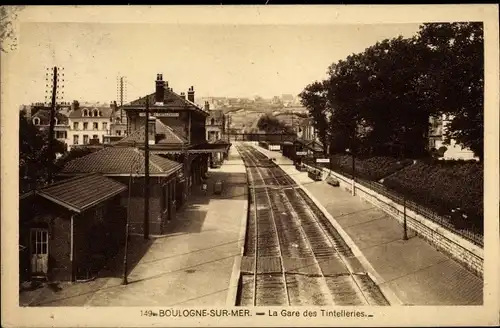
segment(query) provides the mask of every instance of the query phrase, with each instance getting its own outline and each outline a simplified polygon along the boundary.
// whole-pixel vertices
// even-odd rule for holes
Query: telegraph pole
[[[149,200],[150,196],[149,173],[149,96],[146,96],[145,99],[146,102],[145,107],[145,163],[145,182],[144,189],[145,193],[144,214],[144,239],[149,239]]]
[[[57,98],[56,93],[58,93],[57,89],[58,87],[57,83],[59,79],[58,78],[58,68],[53,66],[52,79],[52,91],[51,102],[50,117],[49,130],[48,151],[49,161],[48,166],[49,164],[48,171],[48,183],[51,183],[53,181],[54,167],[55,156],[54,145],[54,137],[55,123],[57,103]],[[48,79],[48,74],[47,75],[47,81]]]
[[[125,77],[124,76],[120,76],[117,80],[117,98],[119,99],[120,103],[120,119],[123,120],[123,113],[122,109],[124,101],[125,86],[124,81],[125,81]]]

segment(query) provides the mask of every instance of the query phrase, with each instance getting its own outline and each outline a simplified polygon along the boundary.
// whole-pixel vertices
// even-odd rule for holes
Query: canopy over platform
[[[206,143],[183,149],[182,148],[170,149],[151,149],[150,152],[152,154],[164,154],[162,155],[171,154],[185,154],[183,153],[192,154],[209,154],[222,153],[227,152],[231,144],[227,142],[221,141],[223,142],[210,143]]]

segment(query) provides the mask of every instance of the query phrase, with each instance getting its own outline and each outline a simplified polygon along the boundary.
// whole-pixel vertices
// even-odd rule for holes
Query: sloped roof
[[[148,97],[150,107],[161,108],[173,110],[192,110],[204,113],[206,115],[210,114],[198,105],[179,95],[168,88],[165,88],[164,94],[163,105],[159,106],[155,105],[156,101],[155,98],[156,92],[149,94],[148,96],[142,97],[133,101],[128,104],[124,105],[125,108],[130,107],[141,106],[145,106],[145,101],[146,97]]]
[[[84,109],[85,110],[87,110],[90,114],[88,115],[92,115],[93,111],[97,110],[101,112],[101,116],[97,116],[96,118],[110,118],[112,114],[113,110],[112,108],[108,107],[103,107],[85,106],[81,106],[77,109],[73,109],[69,114],[69,118],[78,118],[87,117],[91,118],[94,116],[83,116]]]
[[[36,113],[32,115],[32,119],[36,117],[40,119],[40,125],[49,125],[50,123],[50,110],[48,109],[39,109]],[[58,124],[67,124],[68,122],[68,117],[62,113],[60,112],[56,112],[56,117],[58,121]]]
[[[76,212],[81,212],[119,194],[128,188],[123,184],[97,174],[91,174],[61,181],[38,190],[34,193]]]
[[[120,175],[133,173],[137,175],[145,175],[145,168],[144,164],[145,160],[143,151],[133,147],[107,147],[103,149],[82,157],[74,159],[66,164],[60,173],[65,174],[77,174],[95,172],[107,175]],[[169,175],[182,167],[182,164],[162,157],[154,154],[150,154],[149,159],[149,174]]]
[[[222,119],[224,115],[224,111],[221,109],[213,109],[208,112],[210,118],[213,118],[217,120]]]
[[[186,139],[176,134],[173,129],[163,123],[159,120],[155,120],[156,138],[156,144],[173,145],[178,145],[180,146],[188,143]],[[142,145],[145,141],[145,126],[141,126],[140,128],[136,130],[126,137],[116,142],[115,145]]]

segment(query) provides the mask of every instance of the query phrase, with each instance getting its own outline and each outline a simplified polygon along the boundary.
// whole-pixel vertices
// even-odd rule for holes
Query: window
[[[103,128],[103,130],[107,130],[107,122],[103,122],[102,124]]]
[[[73,138],[73,143],[74,145],[78,145],[79,143],[79,137],[78,135],[74,135]]]
[[[98,116],[98,112],[99,111],[95,110],[93,112],[93,117],[97,117]]]
[[[121,118],[117,117],[119,118],[115,118],[117,119],[115,120],[117,124],[120,124],[121,122]]]
[[[120,136],[122,131],[120,130],[116,130],[116,134],[119,136]]]
[[[89,115],[88,111],[89,110],[85,109],[83,111],[83,116],[86,117]]]
[[[98,123],[96,122],[93,123],[93,128],[94,130],[98,130]]]
[[[84,122],[83,125],[83,130],[87,130],[88,128],[88,122]]]
[[[65,139],[66,137],[66,131],[56,131],[56,138],[59,139]]]
[[[93,137],[91,138],[95,139],[99,139],[99,136],[97,135],[93,135]]]
[[[211,120],[211,125],[214,125],[215,124],[215,120],[213,117]]]
[[[83,144],[86,145],[88,144],[89,140],[89,139],[88,135],[84,135],[83,138]]]
[[[74,130],[78,130],[79,128],[79,123],[78,122],[74,122],[73,124],[73,128]]]
[[[39,125],[40,123],[40,119],[37,117],[36,116],[33,120],[33,124],[35,125]]]

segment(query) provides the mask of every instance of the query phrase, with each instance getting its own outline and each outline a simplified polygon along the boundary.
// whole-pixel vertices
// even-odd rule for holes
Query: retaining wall
[[[461,237],[454,233],[407,208],[406,209],[406,216],[407,226],[442,252],[446,253],[463,265],[482,278],[483,272],[484,250],[480,247]],[[378,207],[402,223],[404,219],[404,206],[362,185],[355,183],[355,190],[356,195]],[[338,179],[341,188],[343,188],[347,191],[352,192],[352,180],[336,172],[331,171],[331,175]],[[323,167],[323,173],[328,174],[329,170]],[[305,165],[309,169],[313,169],[310,165]]]

